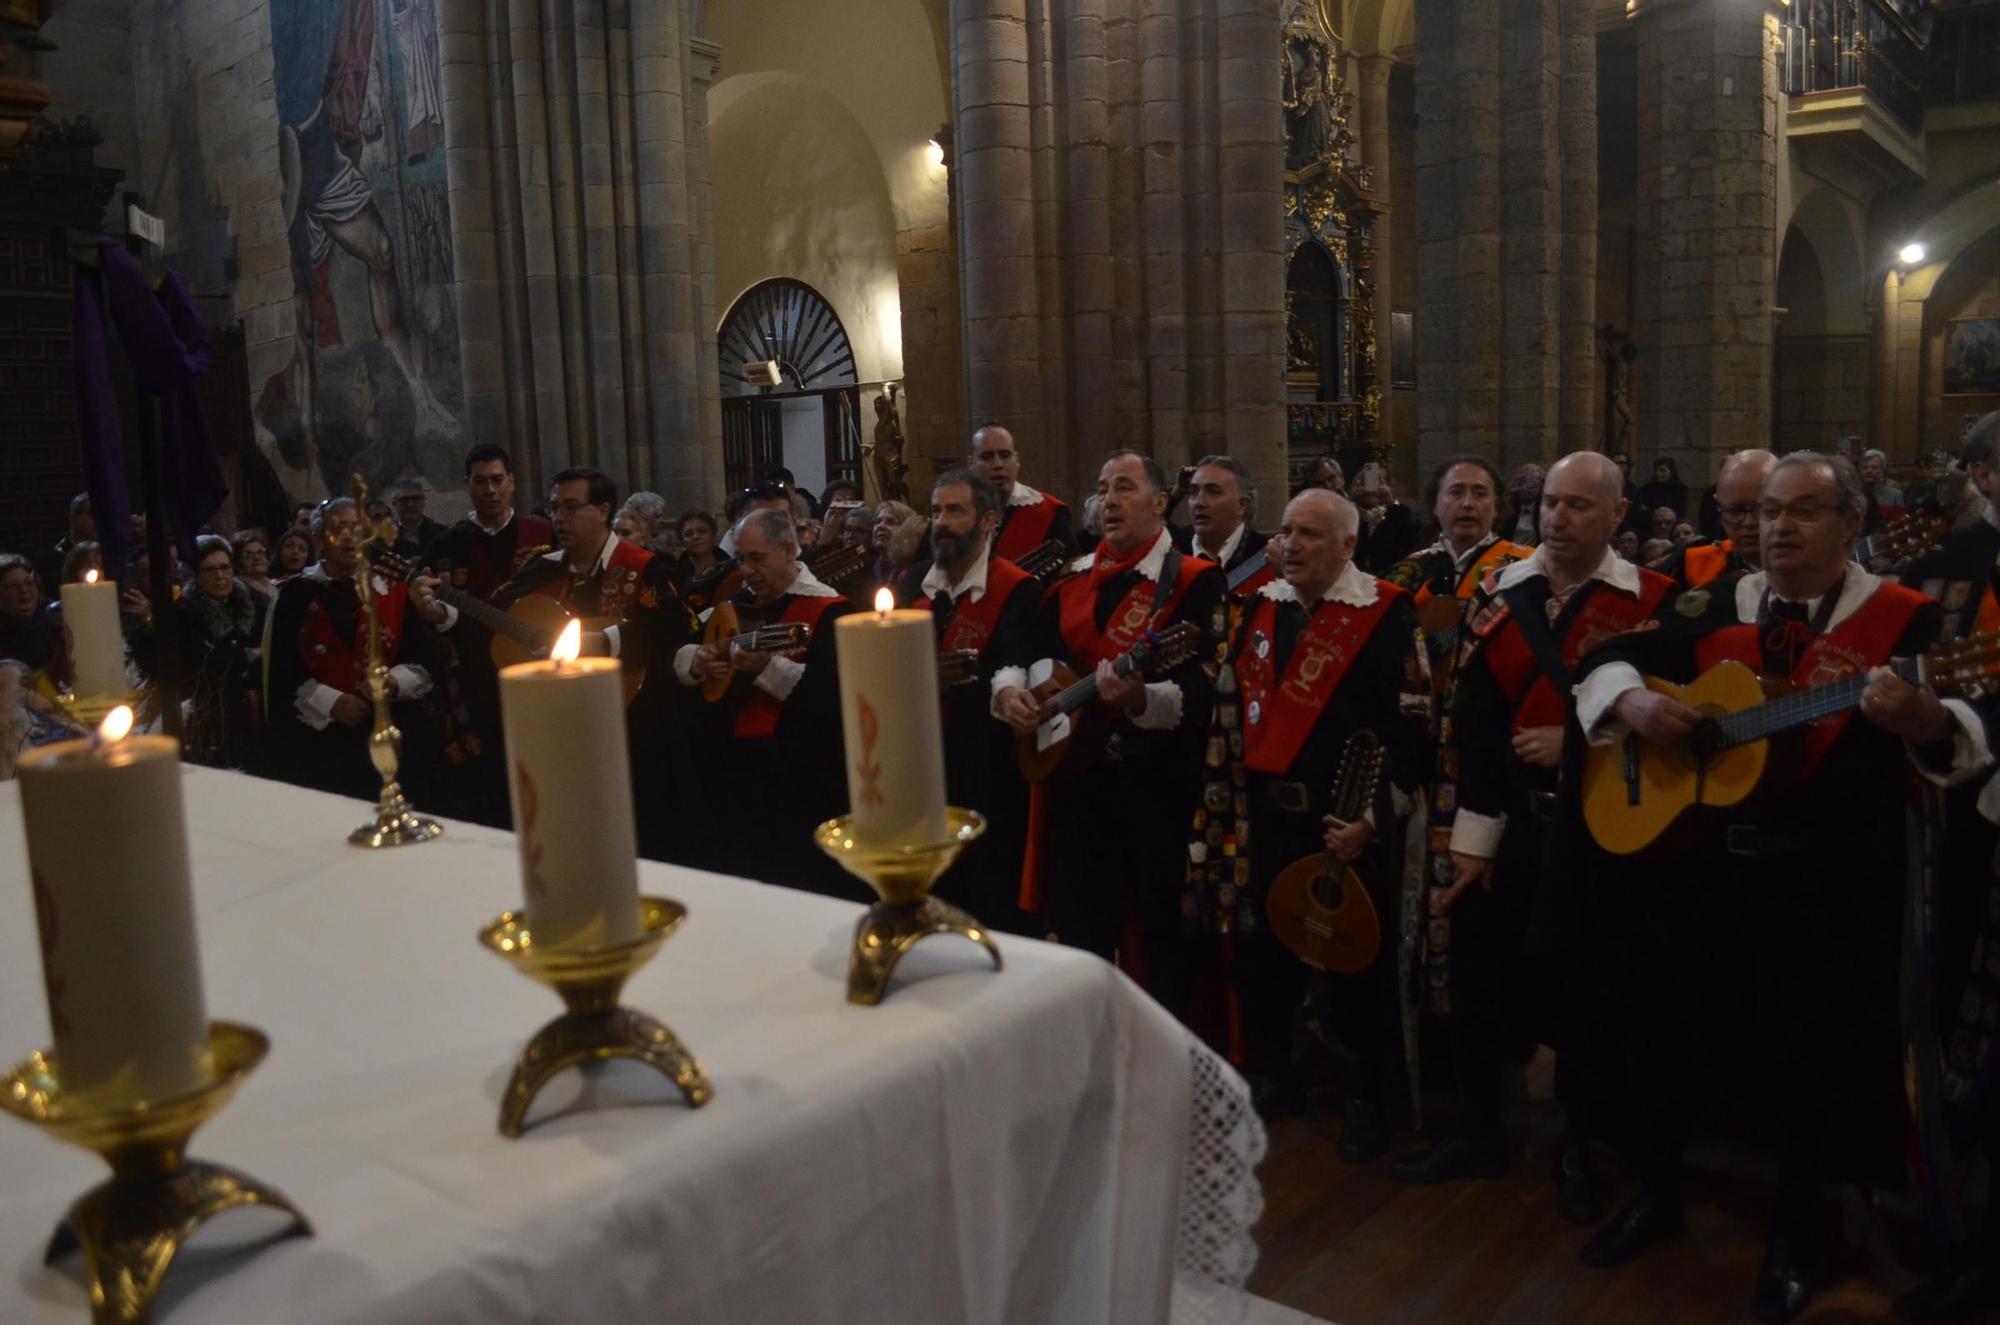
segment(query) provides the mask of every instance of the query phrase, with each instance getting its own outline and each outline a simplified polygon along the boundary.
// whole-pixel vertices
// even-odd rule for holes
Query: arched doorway
[[[836,478],[861,483],[858,382],[851,342],[831,304],[809,285],[792,278],[773,278],[748,287],[726,314],[718,332],[718,362],[723,411],[725,489],[734,493],[780,465],[792,471],[799,487],[816,493]]]

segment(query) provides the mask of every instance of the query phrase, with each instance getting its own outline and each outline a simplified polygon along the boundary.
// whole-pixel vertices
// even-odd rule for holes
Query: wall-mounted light
[[[1898,253],[1898,259],[1901,264],[1907,267],[1914,267],[1920,265],[1925,261],[1927,254],[1927,249],[1922,243],[1913,241],[1902,246]]]
[[[926,159],[931,169],[935,171],[943,169],[945,161],[945,151],[943,146],[937,138],[933,137],[926,144]]]

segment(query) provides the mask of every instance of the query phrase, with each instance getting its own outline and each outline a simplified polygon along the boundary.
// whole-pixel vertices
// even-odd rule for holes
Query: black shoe
[[[1771,1325],[1786,1325],[1801,1313],[1811,1298],[1817,1283],[1807,1246],[1800,1240],[1785,1236],[1773,1236],[1768,1244],[1751,1299],[1751,1311],[1756,1318]]]
[[[1893,1305],[1897,1316],[1910,1321],[1949,1321],[1985,1319],[2000,1313],[2000,1270],[1988,1265],[1976,1265],[1947,1273],[1900,1296]]]
[[[1553,1163],[1553,1175],[1557,1191],[1557,1210],[1563,1220],[1574,1225],[1591,1226],[1599,1224],[1604,1218],[1602,1202],[1591,1164],[1588,1146],[1582,1142],[1566,1141],[1558,1146]]]
[[[1397,1161],[1392,1167],[1390,1175],[1398,1181],[1421,1185],[1433,1185],[1474,1178],[1491,1180],[1507,1177],[1509,1165],[1504,1150],[1496,1143],[1480,1144],[1462,1135],[1439,1143],[1424,1151]]]
[[[1678,1234],[1683,1228],[1682,1206],[1678,1200],[1641,1187],[1628,1203],[1586,1242],[1578,1255],[1582,1263],[1592,1268],[1605,1269],[1625,1264],[1636,1258],[1647,1246]]]
[[[1390,1147],[1390,1133],[1381,1105],[1360,1096],[1348,1099],[1344,1108],[1342,1130],[1336,1153],[1341,1160],[1355,1164],[1371,1163],[1387,1154]]]

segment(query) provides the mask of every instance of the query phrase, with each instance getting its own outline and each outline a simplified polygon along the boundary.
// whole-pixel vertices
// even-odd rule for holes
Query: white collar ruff
[[[1147,553],[1136,566],[1136,570],[1145,579],[1158,582],[1166,555],[1172,544],[1169,535],[1163,527]],[[1096,564],[1097,554],[1093,552],[1078,559],[1070,568],[1072,572],[1088,571]]]
[[[1044,497],[1042,493],[1017,479],[1012,486],[1008,500],[1009,507],[1024,507],[1038,505]]]
[[[1364,571],[1350,559],[1341,573],[1321,595],[1321,602],[1331,601],[1358,608],[1370,606],[1377,601],[1380,592],[1378,579]],[[1262,596],[1277,602],[1300,601],[1296,588],[1284,579],[1275,579],[1256,591]]]

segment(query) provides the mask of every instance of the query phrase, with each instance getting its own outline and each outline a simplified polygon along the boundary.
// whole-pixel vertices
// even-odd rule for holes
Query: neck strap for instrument
[[[1177,583],[1183,560],[1181,552],[1169,543],[1160,570],[1148,611],[1149,625],[1157,626],[1160,612],[1163,604]]]
[[[1525,584],[1517,584],[1500,591],[1499,595],[1508,605],[1513,619],[1533,655],[1547,677],[1560,693],[1567,694],[1573,685],[1571,672],[1552,633],[1542,606],[1532,601],[1525,592]]]

